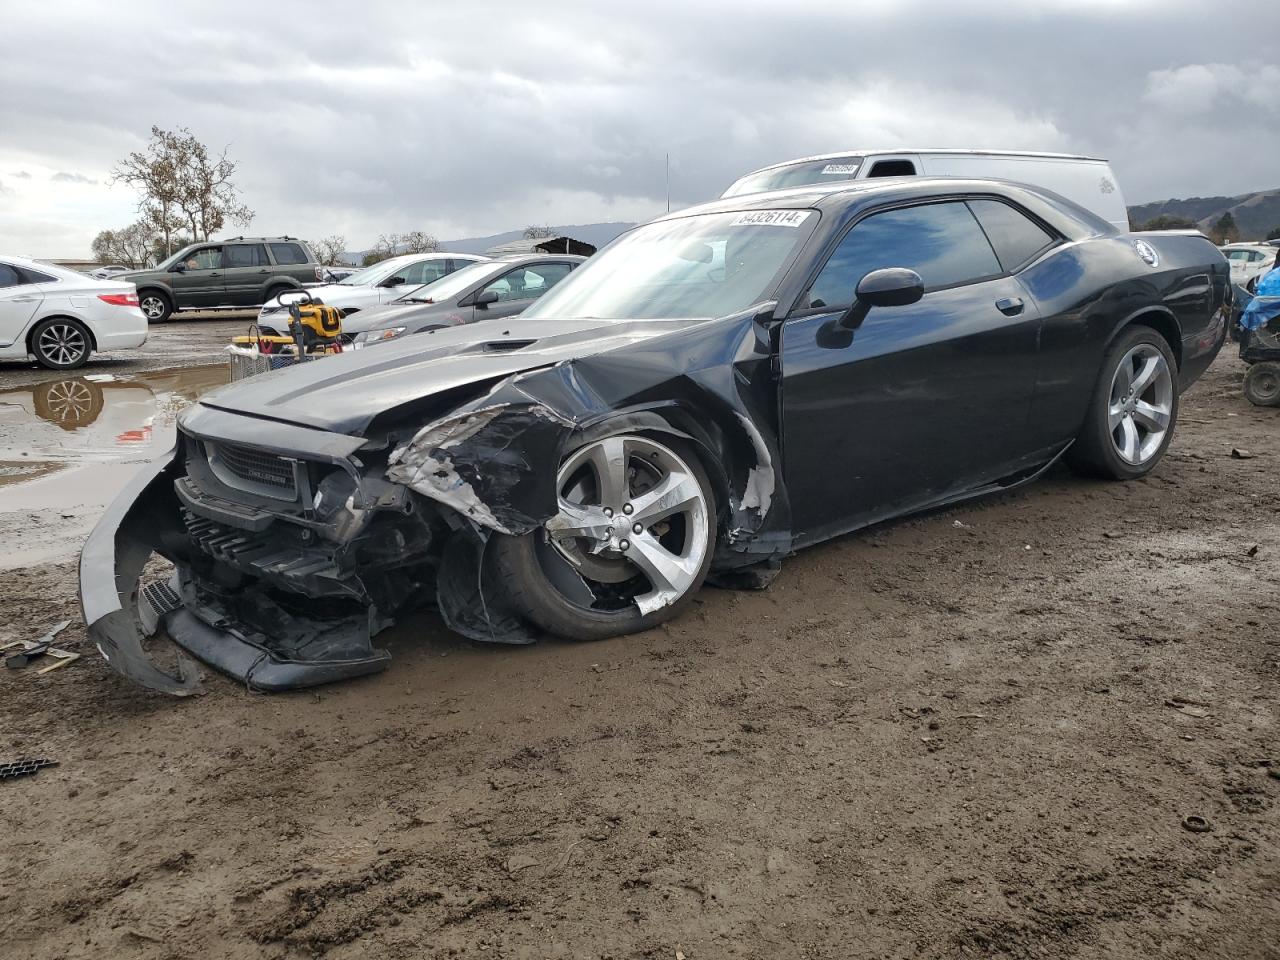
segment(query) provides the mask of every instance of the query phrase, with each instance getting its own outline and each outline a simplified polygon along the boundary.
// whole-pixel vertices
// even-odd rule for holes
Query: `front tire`
[[[1252,404],[1258,406],[1273,407],[1280,406],[1280,363],[1272,362],[1259,362],[1250,366],[1244,378],[1243,390],[1246,398]]]
[[[173,303],[167,295],[157,290],[144,290],[139,295],[139,306],[149,324],[159,324],[169,320],[173,312]]]
[[[621,434],[586,443],[566,456],[557,472],[558,513],[541,529],[519,537],[497,536],[491,545],[493,570],[516,611],[547,633],[572,639],[597,640],[649,629],[679,614],[691,601],[707,575],[715,548],[717,517],[712,487],[697,456],[685,446],[639,434]]]
[[[1082,429],[1066,456],[1069,463],[1082,473],[1109,479],[1126,480],[1144,476],[1160,461],[1173,437],[1178,412],[1177,365],[1168,343],[1160,333],[1150,327],[1135,325],[1124,330],[1107,350]]]
[[[31,349],[38,362],[47,369],[64,370],[79,368],[87,361],[92,351],[92,338],[86,327],[77,321],[69,318],[56,317],[46,319],[37,324],[31,335]]]

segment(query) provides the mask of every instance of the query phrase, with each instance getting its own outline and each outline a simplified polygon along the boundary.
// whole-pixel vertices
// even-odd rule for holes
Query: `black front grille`
[[[237,445],[221,443],[217,445],[217,457],[226,470],[240,479],[263,485],[291,495],[295,492],[294,468],[292,462],[280,457]]]

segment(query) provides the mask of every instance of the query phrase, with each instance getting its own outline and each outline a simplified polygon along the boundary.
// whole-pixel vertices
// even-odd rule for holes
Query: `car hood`
[[[128,282],[136,283],[141,280],[155,280],[165,278],[168,273],[164,271],[146,270],[139,270],[137,271],[131,271],[111,276],[110,279]]]
[[[520,320],[498,319],[434,331],[364,349],[316,359],[296,366],[249,378],[204,396],[200,405],[359,437],[378,414],[461,386],[485,384],[519,372],[596,354],[682,329],[707,320]]]
[[[431,304],[425,303],[402,303],[395,301],[360,311],[343,320],[343,332],[351,335],[373,329],[405,325],[425,318],[437,316],[446,317],[451,313],[459,315],[459,322],[463,312],[470,314],[470,307],[465,310],[455,307],[450,303]]]

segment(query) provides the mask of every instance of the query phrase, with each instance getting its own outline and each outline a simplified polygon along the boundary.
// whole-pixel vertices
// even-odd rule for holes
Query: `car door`
[[[0,347],[11,345],[21,338],[43,299],[43,293],[35,286],[21,269],[13,265],[0,262]]]
[[[800,542],[818,539],[953,496],[1006,474],[1031,445],[1027,422],[1036,369],[1038,313],[1030,297],[999,260],[970,207],[958,199],[877,211],[859,221],[843,236],[783,326],[781,339],[782,407],[784,469],[793,510],[793,528]],[[925,294],[916,304],[872,309],[857,330],[845,331],[835,323],[852,301],[857,282],[870,271],[888,267],[908,267],[924,278]]]
[[[222,245],[213,245],[196,249],[173,267],[170,276],[170,284],[174,292],[177,307],[219,306],[225,302],[225,291],[222,268]]]
[[[567,276],[573,266],[568,263],[547,261],[527,264],[508,271],[486,285],[470,298],[473,321],[513,316],[521,313],[537,299]],[[486,293],[496,294],[497,300],[486,305],[474,302]]]
[[[223,303],[239,306],[251,306],[260,304],[265,285],[272,272],[264,243],[232,243],[224,245],[222,263],[224,294]]]

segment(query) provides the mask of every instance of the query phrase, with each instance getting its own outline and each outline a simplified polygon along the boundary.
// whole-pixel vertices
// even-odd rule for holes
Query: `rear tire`
[[[1244,395],[1252,405],[1270,407],[1280,406],[1280,363],[1272,362],[1259,362],[1250,366],[1245,376],[1243,387]]]
[[[1106,352],[1081,432],[1065,457],[1070,465],[1086,475],[1119,480],[1135,479],[1148,473],[1160,461],[1173,437],[1178,411],[1177,364],[1167,341],[1156,329],[1136,324],[1122,331]]]
[[[165,322],[170,319],[174,309],[172,300],[165,294],[157,290],[144,290],[139,293],[139,307],[150,324],[157,324]]]
[[[559,468],[556,486],[562,510],[544,527],[523,536],[496,536],[491,543],[491,570],[517,612],[547,633],[576,640],[599,640],[652,628],[682,612],[692,601],[707,575],[715,549],[717,518],[713,489],[697,456],[686,446],[637,434],[623,434],[590,442],[569,453]],[[617,531],[612,538],[574,537],[563,524],[588,522]],[[594,463],[623,463],[613,480],[602,479]],[[666,484],[660,507],[644,495]],[[588,457],[591,450],[618,450],[620,457]],[[644,569],[660,569],[668,579],[662,584]],[[603,520],[602,509],[611,503],[612,518]]]
[[[58,370],[68,370],[83,366],[92,352],[92,338],[87,328],[78,321],[63,317],[54,317],[40,321],[32,331],[30,347],[38,362],[47,369]]]

